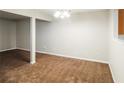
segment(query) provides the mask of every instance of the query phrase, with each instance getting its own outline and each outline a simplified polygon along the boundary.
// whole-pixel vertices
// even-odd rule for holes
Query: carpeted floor
[[[37,63],[33,64],[34,65],[29,64],[29,53],[25,51],[19,50],[11,50],[13,51],[4,52],[0,53],[0,82],[11,82],[15,83],[19,82],[24,83],[22,82],[27,82],[32,83],[30,82],[39,83],[84,83],[82,82],[88,83],[86,82],[93,83],[112,83],[113,81],[110,70],[108,64],[104,64],[100,63],[85,61],[76,59],[68,58],[61,57],[43,54],[37,54]]]

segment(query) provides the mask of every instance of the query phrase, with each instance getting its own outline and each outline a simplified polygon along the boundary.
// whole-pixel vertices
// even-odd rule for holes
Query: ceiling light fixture
[[[58,18],[61,14],[61,12],[60,11],[56,11],[54,15],[54,17]]]
[[[54,13],[54,17],[57,18],[61,18],[62,19],[71,17],[70,16],[70,11],[68,10],[58,10]]]

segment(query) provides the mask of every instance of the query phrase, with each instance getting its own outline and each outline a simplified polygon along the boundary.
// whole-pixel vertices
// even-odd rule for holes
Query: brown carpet
[[[86,61],[76,59],[68,58],[61,57],[43,54],[38,54],[37,52],[37,63],[36,63],[32,65],[28,63],[29,61],[29,53],[25,51],[19,50],[11,50],[13,51],[4,52],[0,53],[0,82],[27,82],[31,83],[29,82],[41,83],[39,82],[46,83],[84,83],[82,82],[88,83],[86,82],[95,83],[101,83],[99,82],[105,83],[109,83],[113,82],[113,80],[110,71],[109,66],[106,64],[99,63]]]

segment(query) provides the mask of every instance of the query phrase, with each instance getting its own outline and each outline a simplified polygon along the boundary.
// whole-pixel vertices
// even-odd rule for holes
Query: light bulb
[[[60,11],[56,11],[54,15],[54,17],[58,18],[59,16],[60,18],[61,12]]]
[[[59,17],[62,19],[65,17],[63,14]]]
[[[69,18],[70,16],[69,12],[68,11],[64,11],[63,14],[65,17]]]

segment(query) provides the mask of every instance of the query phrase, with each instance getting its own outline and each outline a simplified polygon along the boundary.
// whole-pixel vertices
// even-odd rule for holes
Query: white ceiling
[[[20,15],[15,14],[3,11],[0,11],[0,18],[13,20],[17,20],[27,18],[27,17]]]
[[[4,18],[8,19],[17,20],[27,18],[26,16],[18,15],[16,14],[3,11],[0,10],[0,18]],[[109,9],[71,9],[70,12],[71,10],[71,14],[78,14],[86,12],[98,12],[105,11],[109,11]],[[64,10],[62,9],[25,9],[31,11],[35,13],[37,12],[46,14],[50,16],[54,16],[53,15],[56,10]],[[22,10],[23,10],[23,9],[22,8]]]

